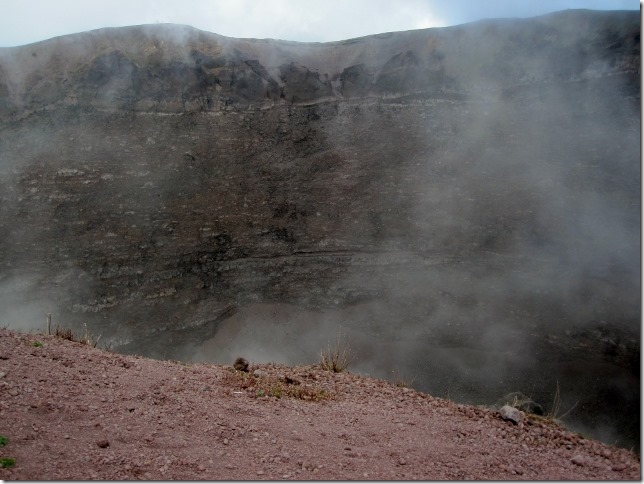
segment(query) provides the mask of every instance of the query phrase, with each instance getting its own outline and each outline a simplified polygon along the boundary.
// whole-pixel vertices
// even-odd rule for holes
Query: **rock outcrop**
[[[558,376],[590,402],[601,393],[639,414],[639,396],[628,390],[639,383],[640,28],[638,12],[567,11],[526,20],[489,20],[455,27],[392,33],[323,44],[228,38],[183,26],[159,25],[99,30],[0,51],[0,300],[5,309],[2,324],[39,324],[50,311],[61,324],[79,327],[83,323],[115,349],[159,357],[231,361],[228,352],[290,363],[310,362],[341,325],[355,345],[357,367],[382,375],[402,366],[423,390],[471,401],[492,400],[529,378],[535,398],[546,402]],[[617,375],[600,384],[587,374],[591,365],[596,373]],[[611,341],[591,336],[609,331]]]

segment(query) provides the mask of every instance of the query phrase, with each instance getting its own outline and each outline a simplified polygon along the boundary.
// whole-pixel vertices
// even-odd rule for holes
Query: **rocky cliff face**
[[[455,27],[385,34],[325,44],[227,38],[181,26],[161,25],[99,30],[0,51],[0,296],[5,312],[2,324],[42,325],[47,311],[64,325],[87,326],[116,349],[153,356],[230,362],[230,355],[295,363],[315,361],[319,349],[342,330],[355,346],[355,369],[383,375],[399,372],[426,391],[480,403],[518,389],[547,404],[558,378],[571,405],[581,400],[581,422],[607,432],[616,425],[600,402],[616,401],[630,418],[639,418],[640,218],[640,29],[638,12],[568,11],[532,19],[485,21]],[[632,423],[621,424],[620,439]]]

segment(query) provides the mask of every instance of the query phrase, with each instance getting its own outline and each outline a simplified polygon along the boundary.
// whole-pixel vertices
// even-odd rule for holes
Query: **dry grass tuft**
[[[553,398],[553,403],[548,414],[544,418],[552,422],[559,424],[561,420],[565,417],[577,406],[578,402],[575,403],[572,407],[562,414],[561,413],[561,400],[560,389],[559,384],[557,379],[555,392]]]
[[[349,343],[344,340],[341,334],[339,334],[334,349],[329,345],[326,351],[321,351],[321,366],[324,370],[338,373],[347,369],[351,360],[351,349]]]
[[[57,325],[54,331],[54,335],[58,338],[67,340],[72,341],[76,341],[75,336],[72,330],[68,328],[61,328]]]
[[[318,385],[302,384],[297,380],[290,378],[280,378],[270,375],[257,376],[252,373],[231,369],[224,376],[223,380],[225,384],[239,390],[248,390],[252,396],[257,397],[292,398],[311,401],[317,401],[328,400],[335,397],[332,393]]]
[[[396,387],[403,388],[412,388],[415,381],[415,377],[410,378],[395,370],[392,373],[392,380]]]
[[[92,347],[96,347],[101,336],[95,339],[91,336],[88,330],[86,322],[84,324],[84,329],[82,337],[78,338],[72,330],[68,328],[62,328],[56,325],[54,332],[54,336],[58,338],[80,343],[85,344]]]

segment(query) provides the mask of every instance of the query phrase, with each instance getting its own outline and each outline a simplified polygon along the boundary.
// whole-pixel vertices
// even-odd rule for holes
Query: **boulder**
[[[239,371],[245,372],[249,372],[249,361],[242,357],[238,357],[235,361],[233,365],[234,368]]]

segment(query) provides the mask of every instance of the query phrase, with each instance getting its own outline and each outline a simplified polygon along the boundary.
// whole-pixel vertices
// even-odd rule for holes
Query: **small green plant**
[[[333,348],[329,345],[327,346],[327,350],[321,352],[321,365],[322,369],[336,373],[342,372],[348,368],[351,358],[351,349],[349,343],[343,340],[341,333],[339,335],[335,347]]]
[[[13,458],[9,457],[4,457],[6,458],[0,458],[0,467],[6,468],[10,468],[16,465],[16,460]]]
[[[271,395],[277,398],[281,398],[282,396],[282,388],[278,385],[271,387]]]
[[[260,389],[256,391],[256,396],[259,397],[265,396],[265,391],[262,389]]]
[[[9,441],[7,437],[0,435],[0,446],[4,446],[8,444]]]
[[[36,341],[31,344],[35,347],[43,347],[44,345],[45,344],[40,341]]]

